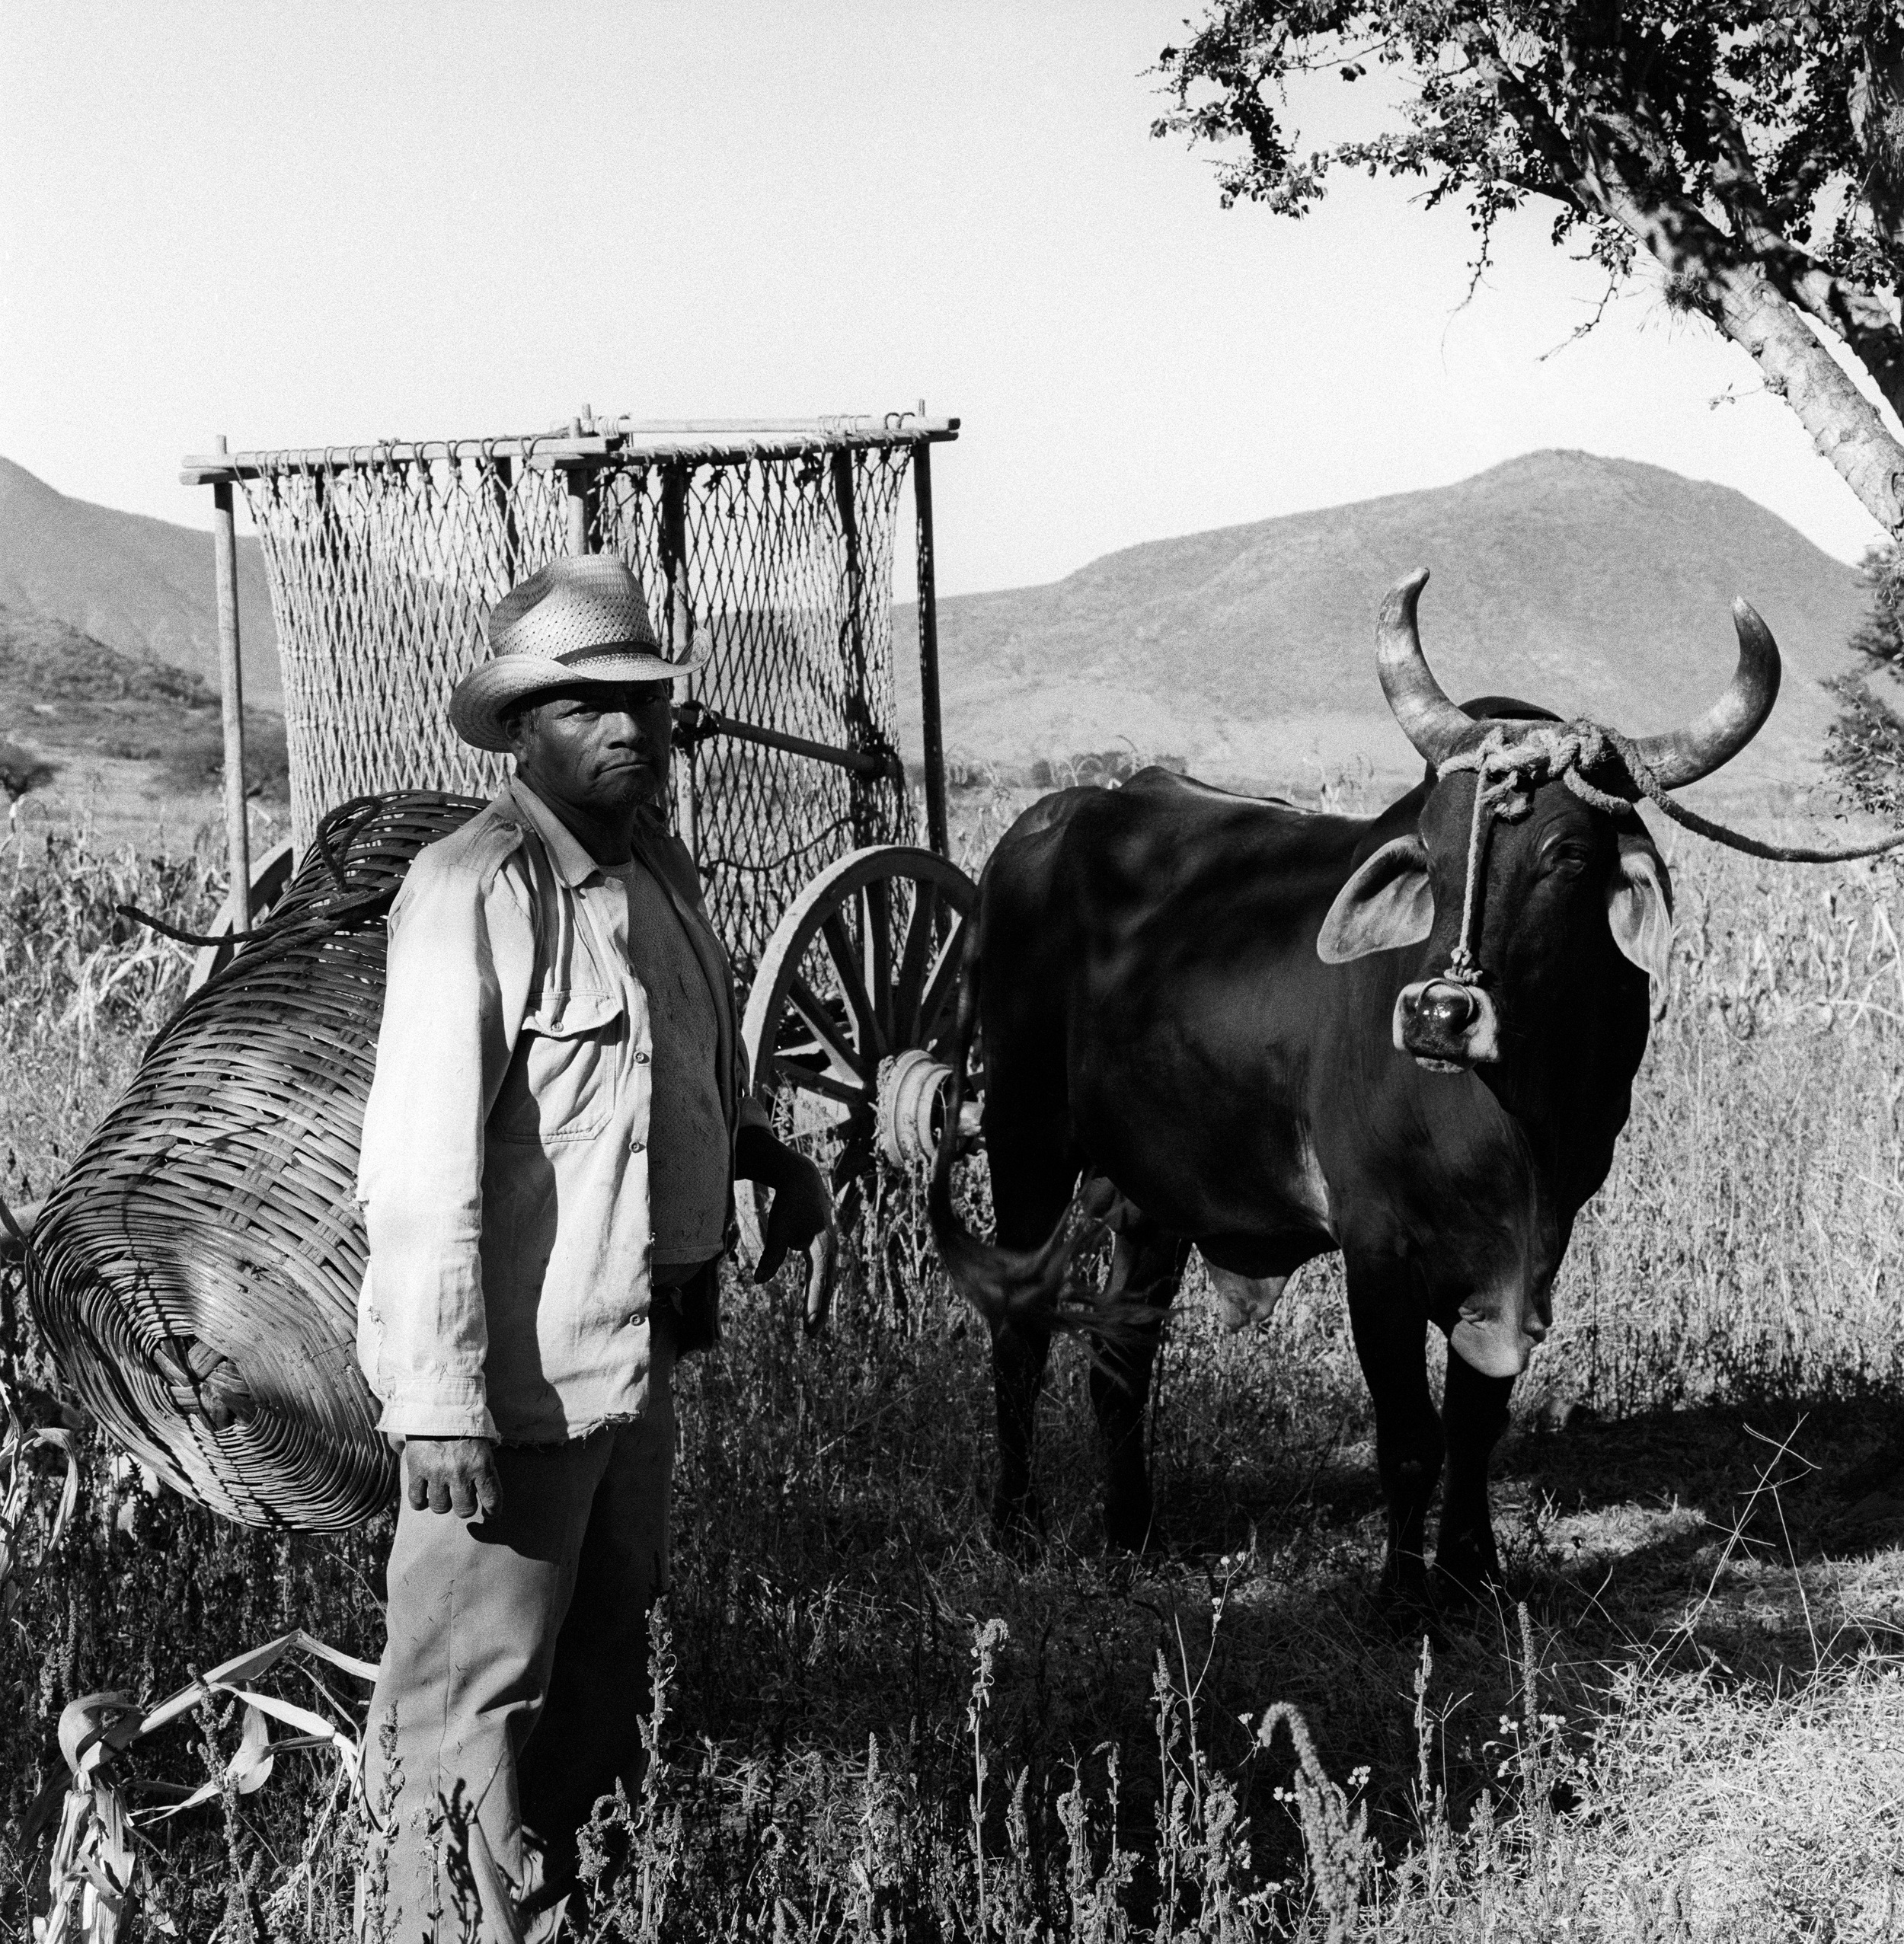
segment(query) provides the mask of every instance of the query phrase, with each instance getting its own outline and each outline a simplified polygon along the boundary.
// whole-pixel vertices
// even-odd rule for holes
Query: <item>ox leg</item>
[[[1037,1537],[1043,1517],[1033,1484],[1033,1462],[1037,1404],[1052,1340],[1049,1326],[1021,1312],[992,1325],[991,1336],[1000,1467],[991,1505],[994,1530],[1002,1543],[1017,1550]],[[998,1243],[1014,1251],[1034,1249],[1046,1240],[1067,1209],[1078,1171],[1062,1125],[1024,1125],[1009,1119],[989,1092],[986,1129]]]
[[[1011,1319],[993,1328],[992,1346],[999,1451],[999,1470],[992,1497],[992,1519],[1000,1542],[1015,1550],[1035,1538],[1042,1525],[1042,1510],[1034,1488],[1032,1466],[1037,1400],[1049,1353],[1051,1332],[1023,1319]]]
[[[1116,1326],[1107,1336],[1094,1336],[1089,1387],[1094,1414],[1108,1450],[1108,1473],[1104,1511],[1105,1539],[1112,1547],[1142,1552],[1156,1543],[1144,1434],[1146,1409],[1162,1326],[1180,1282],[1190,1246],[1124,1205],[1129,1213],[1120,1228],[1103,1303],[1116,1315]]]
[[[1439,1478],[1445,1451],[1442,1428],[1429,1386],[1426,1352],[1426,1319],[1404,1261],[1391,1258],[1375,1266],[1350,1258],[1348,1266],[1348,1295],[1353,1337],[1372,1398],[1375,1418],[1378,1469],[1388,1511],[1388,1541],[1382,1584],[1383,1593],[1418,1605],[1428,1604],[1428,1582],[1424,1554],[1426,1512]]]
[[[1442,1413],[1448,1451],[1448,1467],[1436,1553],[1436,1577],[1450,1592],[1471,1600],[1500,1582],[1500,1571],[1489,1506],[1488,1472],[1492,1450],[1506,1427],[1513,1378],[1483,1375],[1451,1351],[1447,1364]]]

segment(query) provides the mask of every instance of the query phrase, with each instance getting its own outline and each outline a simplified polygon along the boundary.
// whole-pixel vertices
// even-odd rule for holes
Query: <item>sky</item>
[[[940,589],[950,593],[1049,580],[1128,544],[1457,480],[1525,451],[1558,445],[1648,461],[1736,487],[1851,560],[1879,531],[1740,353],[1635,285],[1584,340],[1569,341],[1602,298],[1599,273],[1551,247],[1543,213],[1510,222],[1487,283],[1468,298],[1471,235],[1459,209],[1425,213],[1406,186],[1353,179],[1301,223],[1219,203],[1211,155],[1148,133],[1161,103],[1151,67],[1194,0],[0,0],[0,452],[70,494],[190,524],[209,521],[209,495],[177,483],[177,460],[227,433],[233,449],[545,429],[583,407],[650,418],[785,417],[914,405],[963,420],[959,443],[934,459]],[[1380,113],[1381,97],[1330,82],[1300,103],[1305,138],[1319,143]]]

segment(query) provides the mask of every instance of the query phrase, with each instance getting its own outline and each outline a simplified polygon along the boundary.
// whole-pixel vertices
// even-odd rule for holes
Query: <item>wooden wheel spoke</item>
[[[833,1074],[821,1071],[783,1056],[776,1056],[772,1065],[775,1077],[794,1087],[854,1109],[866,1106],[868,1095],[864,1084],[854,1084],[842,1080]]]
[[[856,1026],[862,1067],[869,1074],[884,1049],[877,1017],[861,968],[860,958],[838,910],[828,914],[821,924],[820,935],[832,963],[842,996]]]
[[[927,1047],[934,1045],[950,1024],[945,1016],[957,988],[963,952],[964,924],[962,918],[955,918],[937,958],[921,1004],[913,1036],[914,1043]]]
[[[873,1077],[873,1064],[854,1047],[827,1005],[805,980],[797,975],[788,982],[787,1001],[813,1036],[838,1073],[870,1084]]]
[[[890,879],[878,876],[870,880],[864,889],[862,909],[862,939],[867,976],[882,1052],[896,1045],[892,985],[892,886]]]
[[[870,1169],[873,1160],[871,1140],[867,1134],[860,1132],[845,1141],[831,1170],[831,1183],[836,1201],[846,1186]]]
[[[812,1034],[803,1030],[797,1014],[790,1012],[787,1029],[781,1034],[778,1045],[772,1049],[771,1058],[810,1068],[816,1062],[826,1063],[831,1059],[826,1048]]]
[[[902,947],[898,973],[893,985],[893,1039],[909,1045],[915,1044],[927,969],[939,907],[938,887],[928,880],[917,884],[912,913]]]

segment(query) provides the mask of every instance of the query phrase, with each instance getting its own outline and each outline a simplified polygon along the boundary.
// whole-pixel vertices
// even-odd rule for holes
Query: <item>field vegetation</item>
[[[850,1262],[831,1336],[807,1345],[787,1300],[732,1286],[725,1347],[683,1376],[674,1588],[655,1661],[653,1762],[641,1796],[599,1814],[594,1933],[605,1938],[1854,1939],[1895,1933],[1904,1847],[1904,1354],[1897,1326],[1904,1087],[1904,908],[1886,869],[1782,870],[1671,842],[1680,906],[1672,982],[1613,1176],[1583,1220],[1495,1473],[1508,1596],[1423,1625],[1374,1597],[1383,1529],[1367,1406],[1332,1266],[1312,1265],[1267,1323],[1228,1336],[1194,1272],[1162,1354],[1151,1454],[1167,1547],[1142,1560],[1104,1553],[1097,1536],[1100,1468],[1077,1347],[1056,1355],[1040,1433],[1047,1534],[1027,1560],[995,1550],[984,1521],[992,1438],[984,1333],[941,1284],[913,1184],[896,1179]],[[149,1703],[231,1655],[294,1629],[374,1658],[385,1530],[321,1540],[239,1531],[147,1484],[61,1401],[11,1281],[5,1288],[3,1382],[25,1425],[67,1435],[16,1451],[0,1477],[0,1547],[18,1553],[0,1602],[0,1936],[75,1939],[82,1906],[46,1894],[69,1797],[56,1727],[75,1697],[113,1688]],[[43,1195],[181,994],[187,954],[111,915],[123,901],[203,922],[219,887],[203,855],[107,856],[65,838],[33,862],[0,861],[0,1192],[16,1205]],[[120,1937],[264,1944],[343,1939],[359,1863],[375,1879],[375,1807],[353,1803],[334,1748],[280,1747],[261,1786],[257,1733],[290,1732],[222,1690],[114,1760],[126,1804],[143,1817],[212,1780],[210,1799],[127,1839],[138,1863]],[[334,1668],[283,1662],[254,1687],[364,1734],[363,1690]],[[979,848],[1009,806],[973,790],[960,799]],[[60,1518],[69,1446],[77,1496]]]

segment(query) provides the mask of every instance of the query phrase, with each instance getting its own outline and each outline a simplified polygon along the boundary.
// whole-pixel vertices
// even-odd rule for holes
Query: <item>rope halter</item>
[[[1453,983],[1474,986],[1483,978],[1471,946],[1474,905],[1488,827],[1493,820],[1516,822],[1532,809],[1533,790],[1543,782],[1560,780],[1588,806],[1636,825],[1634,796],[1643,796],[1673,822],[1714,843],[1771,862],[1830,863],[1870,858],[1904,846],[1904,831],[1879,839],[1834,848],[1779,845],[1736,832],[1691,811],[1672,800],[1634,743],[1617,730],[1583,720],[1569,722],[1496,723],[1477,742],[1436,765],[1438,776],[1473,771],[1478,776],[1468,848],[1460,933],[1443,978]],[[1597,771],[1626,788],[1605,790],[1589,779]]]

